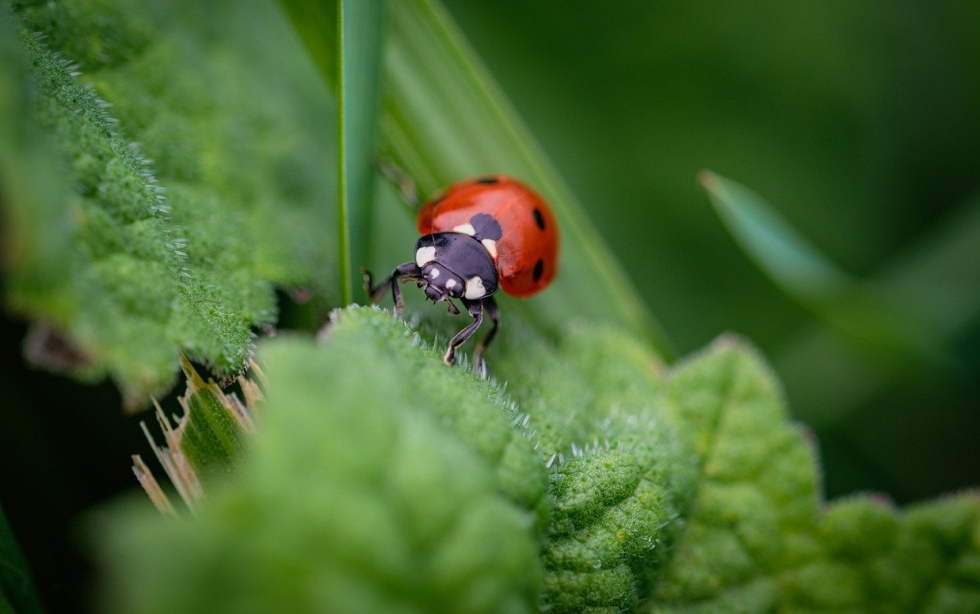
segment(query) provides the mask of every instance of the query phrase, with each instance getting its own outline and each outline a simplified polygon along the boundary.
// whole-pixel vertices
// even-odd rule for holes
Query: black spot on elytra
[[[538,208],[534,208],[532,213],[536,224],[541,230],[545,230],[545,223],[541,212]]]
[[[499,183],[499,177],[493,177],[489,176],[487,177],[483,177],[475,179],[474,183],[484,185],[491,185]]]
[[[542,259],[538,259],[534,267],[533,274],[533,280],[535,283],[539,281],[543,274],[543,270],[544,264]]]
[[[480,213],[471,217],[470,222],[474,229],[474,237],[479,241],[486,239],[497,241],[502,237],[502,229],[499,223],[494,219],[492,215],[484,213]]]

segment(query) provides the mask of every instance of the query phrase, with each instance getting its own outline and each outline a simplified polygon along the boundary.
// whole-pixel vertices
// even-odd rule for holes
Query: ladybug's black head
[[[428,298],[436,302],[456,298],[477,301],[491,295],[497,290],[498,282],[497,272],[490,254],[480,242],[465,233],[437,233],[421,237],[416,244],[416,263],[423,278],[419,283]]]
[[[459,298],[463,296],[465,288],[464,280],[437,261],[431,261],[420,268],[424,281],[420,282],[420,287],[424,287],[425,295],[434,302],[444,301],[448,298]]]

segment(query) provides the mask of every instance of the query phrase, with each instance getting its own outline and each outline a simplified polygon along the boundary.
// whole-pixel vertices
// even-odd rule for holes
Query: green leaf
[[[321,346],[302,338],[279,338],[262,344],[260,354],[268,373],[268,400],[240,473],[210,486],[197,523],[173,523],[146,509],[107,516],[99,534],[109,535],[104,559],[112,562],[113,598],[119,611],[236,611],[247,603],[258,609],[394,612],[435,610],[587,612],[876,611],[969,612],[980,596],[980,497],[972,493],[899,511],[872,497],[856,498],[826,506],[821,499],[815,457],[807,434],[789,421],[777,382],[756,352],[737,339],[724,338],[669,371],[634,335],[601,326],[569,324],[556,340],[519,330],[526,342],[499,355],[496,372],[508,375],[507,393],[462,367],[445,368],[439,349],[426,345],[405,324],[376,308],[348,308],[336,314]]]
[[[327,345],[317,345],[311,339],[281,337],[261,344],[260,355],[269,380],[260,433],[249,447],[247,468],[231,483],[212,489],[195,523],[169,523],[144,509],[104,519],[115,607],[120,612],[319,611],[354,612],[534,612],[540,578],[536,550],[546,514],[545,469],[519,427],[520,418],[497,390],[462,369],[445,369],[437,351],[421,346],[411,331],[379,310],[362,308],[336,315]]]
[[[856,280],[842,272],[803,238],[767,203],[757,194],[735,182],[704,171],[700,179],[719,215],[740,245],[761,269],[785,292],[813,311],[845,338],[877,352],[881,360],[902,363],[904,359],[912,358],[939,363],[951,361],[951,356],[936,322],[907,301],[903,295],[890,295],[882,287]]]
[[[505,299],[507,312],[519,312],[541,328],[555,330],[570,318],[579,316],[623,326],[652,343],[663,356],[671,356],[670,344],[570,191],[556,174],[491,77],[441,6],[432,0],[387,2],[385,53],[383,66],[384,92],[381,116],[381,150],[413,178],[424,196],[467,176],[501,172],[521,178],[541,192],[552,205],[561,223],[562,242],[561,274],[549,290],[527,302]],[[332,82],[333,73],[324,42],[334,26],[326,9],[304,0],[281,0],[297,28],[328,83]],[[391,248],[379,252],[385,267],[404,260],[409,244],[399,250]]]
[[[521,401],[521,408],[528,413],[541,458],[551,469],[551,522],[542,555],[544,570],[544,610],[561,612],[607,611],[633,611],[649,588],[647,571],[665,558],[693,483],[677,438],[676,425],[664,407],[655,402],[660,393],[664,371],[662,363],[639,340],[603,327],[575,325],[568,327],[557,346],[525,336],[525,345],[495,361],[495,370],[506,374],[509,388]]]
[[[239,371],[251,353],[251,327],[272,324],[277,316],[272,284],[306,285],[319,297],[333,285],[324,263],[332,252],[330,213],[318,200],[331,191],[322,171],[331,151],[308,130],[331,116],[326,94],[315,86],[315,75],[291,43],[290,32],[269,8],[251,11],[224,6],[194,9],[193,3],[162,4],[148,11],[108,0],[18,5],[19,35],[30,68],[12,92],[31,92],[30,105],[39,130],[1,140],[4,177],[18,170],[5,161],[52,141],[60,182],[72,188],[59,193],[40,180],[49,162],[5,192],[4,215],[11,223],[13,257],[4,255],[11,274],[5,289],[5,302],[22,315],[44,322],[45,340],[32,355],[44,366],[66,369],[87,380],[110,376],[119,384],[129,405],[145,405],[150,394],[165,391],[173,382],[181,352],[223,376]],[[208,20],[220,16],[244,21],[243,29],[259,27],[274,51],[270,54],[209,31]],[[67,347],[70,360],[47,348]]]
[[[6,613],[29,614],[39,614],[44,611],[25,562],[2,509],[0,509],[0,612]]]
[[[337,87],[339,106],[339,159],[338,234],[339,238],[342,300],[345,305],[353,302],[352,279],[358,279],[355,269],[362,267],[368,260],[369,251],[372,191],[376,158],[376,129],[379,103],[379,82],[382,40],[383,4],[381,0],[342,0],[339,4],[338,34],[339,80]]]
[[[897,260],[878,272],[882,291],[891,296],[900,296],[904,304],[930,322],[941,339],[961,340],[980,313],[980,260],[975,256],[980,241],[980,198],[975,196]],[[908,369],[887,368],[889,363],[868,364],[866,356],[841,342],[840,338],[824,328],[812,328],[787,340],[772,358],[795,401],[794,413],[818,430],[838,421],[889,385],[908,376]]]
[[[809,302],[827,301],[848,290],[853,281],[833,264],[803,237],[767,203],[757,194],[735,182],[705,171],[698,177],[700,182],[709,195],[716,211],[731,233],[759,267],[790,294]]]
[[[7,229],[4,233],[2,251],[5,301],[19,300],[29,304],[35,302],[32,294],[41,293],[66,276],[70,261],[67,238],[71,231],[70,221],[60,205],[68,199],[69,184],[51,138],[37,137],[41,131],[31,110],[30,92],[24,86],[30,75],[30,62],[18,36],[18,28],[10,11],[6,6],[0,11],[0,62],[5,67],[0,76],[0,129],[0,194],[5,205],[1,211]],[[48,307],[55,314],[65,306],[52,301]],[[10,206],[5,203],[19,203],[23,206]]]
[[[234,393],[226,394],[213,380],[205,383],[190,363],[182,357],[182,367],[187,385],[185,396],[178,398],[183,414],[171,421],[157,404],[156,418],[163,434],[164,446],[158,446],[144,423],[140,424],[158,460],[186,506],[192,512],[196,512],[206,495],[205,488],[215,480],[234,472],[244,455],[245,435],[255,433],[255,421],[260,395],[255,383],[242,377],[237,379],[246,400],[242,402]],[[177,512],[149,469],[139,455],[135,455],[133,470],[139,482],[161,513],[176,516]]]
[[[770,372],[754,354],[725,341],[697,360],[681,367],[670,377],[668,398],[685,424],[699,458],[698,486],[683,532],[666,565],[656,571],[658,578],[647,612],[745,612],[774,611],[895,612],[903,611],[970,612],[980,605],[980,496],[970,494],[916,506],[902,513],[877,499],[865,497],[842,501],[823,511],[819,497],[815,457],[805,433],[786,422],[786,413]]]

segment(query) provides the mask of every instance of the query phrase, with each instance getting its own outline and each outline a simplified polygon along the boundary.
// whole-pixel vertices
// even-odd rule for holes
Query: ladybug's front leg
[[[398,266],[391,274],[376,286],[372,285],[372,276],[369,270],[361,269],[364,277],[365,290],[371,301],[376,303],[385,291],[390,285],[396,313],[401,314],[404,308],[404,304],[399,285],[399,281],[422,280],[421,271],[415,262],[408,262]]]
[[[483,317],[483,301],[478,301],[472,302],[465,299],[461,299],[468,312],[475,320],[475,321],[467,326],[456,334],[450,342],[443,358],[445,363],[450,366],[455,364],[455,353],[456,349],[475,333],[482,323]]]

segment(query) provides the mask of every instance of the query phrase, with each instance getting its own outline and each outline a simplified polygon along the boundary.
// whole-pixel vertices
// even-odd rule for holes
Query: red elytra
[[[528,186],[517,180],[503,175],[498,175],[454,183],[441,195],[425,202],[419,212],[416,225],[421,235],[445,232],[458,232],[457,228],[468,223],[477,214],[490,214],[500,225],[503,234],[495,243],[495,249],[489,251],[497,270],[501,287],[506,293],[516,297],[532,296],[548,286],[558,272],[559,237],[555,217],[546,202]]]

